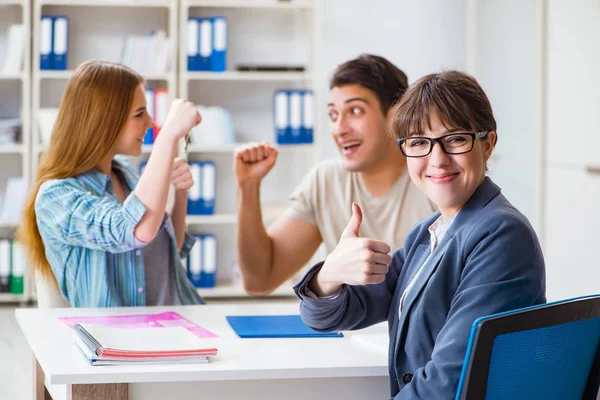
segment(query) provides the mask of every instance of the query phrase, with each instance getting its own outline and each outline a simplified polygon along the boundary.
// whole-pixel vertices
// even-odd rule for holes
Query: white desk
[[[131,399],[278,399],[293,400],[390,398],[386,354],[352,340],[353,332],[345,332],[345,338],[277,339],[239,339],[225,319],[225,315],[298,314],[298,303],[268,304],[243,304],[140,308],[82,309],[16,309],[16,318],[37,361],[35,380],[36,388],[36,399],[44,399],[44,376],[54,400],[61,398],[72,400],[112,399],[116,400]],[[172,310],[218,335],[216,339],[209,339],[219,352],[208,364],[139,366],[91,366],[73,342],[70,329],[56,318],[60,316],[84,316],[153,313]],[[381,332],[381,325],[364,330],[359,333]]]

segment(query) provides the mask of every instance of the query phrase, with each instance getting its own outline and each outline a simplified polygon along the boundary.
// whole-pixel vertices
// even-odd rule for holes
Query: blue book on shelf
[[[202,215],[202,184],[201,180],[202,176],[202,162],[189,162],[191,172],[193,180],[193,184],[188,193],[188,200],[187,215]]]
[[[191,250],[187,260],[188,268],[188,276],[193,285],[198,288],[210,288],[215,287],[216,283],[217,257],[217,245],[216,236],[209,234],[203,235],[193,235],[197,240]]]
[[[205,161],[201,163],[201,180],[202,186],[201,191],[200,210],[200,214],[205,215],[213,215],[215,207],[216,178],[216,166],[214,162],[210,161]]]
[[[153,122],[155,119],[155,111],[154,113],[155,105],[155,100],[154,89],[150,88],[146,88],[145,91],[146,104],[147,104],[146,108],[149,115]],[[154,142],[154,131],[156,130],[152,127],[147,129],[146,135],[144,137],[144,145],[152,145]]]
[[[322,337],[343,337],[342,332],[318,332],[313,330],[304,324],[299,315],[262,315],[258,316],[226,316],[227,321],[240,338],[299,338]]]
[[[199,71],[199,37],[199,19],[195,18],[189,18],[187,28],[187,55],[188,71]]]
[[[290,123],[290,116],[289,95],[287,90],[277,90],[274,94],[274,102],[273,106],[276,141],[279,144],[290,144],[292,141]]]
[[[210,63],[213,50],[213,37],[212,23],[210,18],[198,18],[198,54],[199,52],[197,65],[198,71],[210,71],[211,69]]]
[[[227,68],[226,56],[227,52],[227,24],[228,22],[226,17],[214,17],[211,19],[212,25],[212,53],[210,59],[210,69],[214,72],[224,72]]]
[[[302,111],[303,95],[303,91],[299,90],[288,90],[289,100],[289,123],[290,127],[291,143],[302,143]]]
[[[49,70],[53,69],[53,58],[54,58],[52,50],[53,44],[53,18],[49,16],[42,16],[40,24],[40,70]]]
[[[303,91],[302,104],[302,123],[301,128],[300,139],[301,143],[313,143],[313,127],[314,123],[313,106],[313,92],[309,90]]]
[[[68,27],[69,25],[67,16],[59,16],[53,18],[53,69],[58,70],[67,70],[68,46]]]

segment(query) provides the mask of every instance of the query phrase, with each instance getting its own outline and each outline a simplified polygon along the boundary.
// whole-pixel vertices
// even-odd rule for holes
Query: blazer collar
[[[488,177],[486,177],[481,185],[476,190],[472,196],[458,213],[452,225],[446,233],[445,238],[453,237],[465,224],[468,221],[482,209],[494,198],[500,193],[501,189]]]

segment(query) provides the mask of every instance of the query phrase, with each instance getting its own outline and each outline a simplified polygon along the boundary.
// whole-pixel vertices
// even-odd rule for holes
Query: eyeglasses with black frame
[[[421,136],[413,136],[406,138],[398,139],[397,144],[404,156],[417,158],[427,156],[431,153],[434,143],[438,142],[445,154],[462,154],[467,153],[473,150],[475,139],[482,138],[486,136],[489,131],[481,131],[483,132],[471,133],[462,132],[456,133],[452,133],[436,138],[432,138]]]

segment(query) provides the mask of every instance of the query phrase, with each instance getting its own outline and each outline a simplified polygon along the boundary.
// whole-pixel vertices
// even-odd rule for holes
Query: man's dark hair
[[[330,81],[330,89],[352,84],[357,84],[372,91],[379,100],[383,114],[386,115],[391,106],[399,100],[406,90],[408,86],[408,81],[405,73],[386,59],[379,56],[367,54],[362,54],[359,57],[341,64],[335,71]]]

